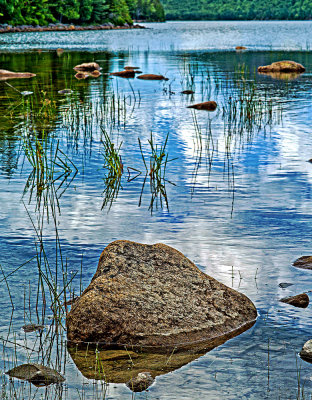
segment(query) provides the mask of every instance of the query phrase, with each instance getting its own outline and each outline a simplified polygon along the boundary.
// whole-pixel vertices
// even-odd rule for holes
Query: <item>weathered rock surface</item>
[[[302,293],[294,296],[291,296],[280,299],[280,302],[286,303],[292,305],[296,307],[305,308],[309,305],[309,297],[306,293]]]
[[[74,70],[79,71],[89,71],[100,70],[100,65],[95,62],[91,62],[89,63],[83,63],[74,67]]]
[[[65,381],[65,378],[56,371],[48,367],[44,366],[40,364],[23,364],[12,369],[6,372],[10,377],[14,377],[19,379],[26,380],[34,384],[39,386],[44,385],[48,385],[54,383],[60,383]]]
[[[199,110],[214,111],[217,107],[217,103],[214,101],[209,101],[201,103],[200,103],[188,106],[187,108],[191,108]]]
[[[312,269],[312,256],[303,256],[294,261],[293,266],[298,267],[296,268],[308,269]]]
[[[30,78],[36,76],[36,74],[27,72],[14,72],[6,70],[0,69],[0,80],[14,79],[21,78]]]
[[[147,389],[154,381],[154,380],[150,373],[145,371],[140,373],[135,377],[129,380],[126,384],[133,392],[141,392]]]
[[[110,73],[110,75],[115,76],[126,78],[134,78],[135,76],[135,71],[132,69],[128,70],[126,70],[115,72]]]
[[[274,72],[295,73],[301,73],[305,71],[305,67],[302,65],[293,61],[290,61],[286,60],[288,61],[283,61],[275,62],[269,65],[263,66],[259,66],[258,68],[258,72],[266,73],[267,72]]]
[[[115,241],[106,247],[100,258],[98,268],[90,284],[73,306],[66,319],[68,341],[72,343],[90,342],[116,346],[128,345],[165,347],[170,346],[184,347],[229,333],[256,319],[257,313],[255,306],[246,296],[226,286],[200,271],[195,265],[178,251],[164,244],[146,245],[128,241]]]
[[[152,74],[144,74],[142,75],[137,76],[138,79],[145,80],[166,80],[164,81],[170,80],[162,75]]]
[[[310,340],[308,340],[304,345],[301,351],[300,352],[300,357],[305,360],[312,363],[312,339]]]

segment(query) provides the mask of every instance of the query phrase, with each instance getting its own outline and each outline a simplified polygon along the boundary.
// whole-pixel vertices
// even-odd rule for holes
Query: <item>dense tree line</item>
[[[133,19],[140,19],[150,21],[164,21],[164,11],[162,5],[159,0],[0,0],[0,23],[7,23],[13,25],[46,25],[53,22],[86,24],[111,22],[117,25],[121,25],[125,23],[131,24]]]
[[[312,19],[312,0],[264,0],[262,1],[254,0],[167,0],[162,0],[165,9],[166,19],[183,20],[260,20],[268,20],[272,19],[279,20],[299,20]]]

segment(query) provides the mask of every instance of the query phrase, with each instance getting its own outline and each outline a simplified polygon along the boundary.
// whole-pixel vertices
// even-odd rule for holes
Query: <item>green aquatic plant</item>
[[[103,193],[104,195],[104,199],[102,205],[102,209],[108,205],[110,209],[114,200],[117,198],[120,188],[122,188],[121,183],[121,179],[123,172],[123,166],[122,159],[120,153],[122,142],[116,147],[105,130],[103,130],[103,136],[101,142],[104,148],[103,156],[105,161],[104,168],[106,172],[104,180],[105,188]]]

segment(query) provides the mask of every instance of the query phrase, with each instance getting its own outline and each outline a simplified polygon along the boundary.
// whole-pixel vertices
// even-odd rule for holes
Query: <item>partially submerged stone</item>
[[[140,68],[139,67],[125,66],[124,69],[127,70],[139,70]]]
[[[19,379],[26,380],[32,383],[37,386],[44,386],[49,385],[53,383],[60,383],[65,381],[65,378],[56,371],[48,367],[44,366],[40,364],[23,364],[16,367],[6,372],[10,377],[18,378]]]
[[[301,351],[300,352],[300,357],[306,361],[311,362],[312,364],[312,339],[310,340],[308,340],[304,345]]]
[[[296,268],[308,269],[312,269],[312,256],[302,256],[293,262],[293,266],[298,267]]]
[[[150,386],[151,386],[154,381],[154,380],[150,373],[146,371],[140,373],[135,377],[131,378],[126,384],[128,388],[132,390],[134,392],[140,392],[144,391]]]
[[[309,297],[306,293],[302,293],[294,296],[291,296],[280,299],[280,302],[286,303],[292,305],[296,307],[305,308],[309,305]]]
[[[22,330],[23,328],[24,332],[28,333],[36,331],[41,331],[45,329],[44,325],[34,324],[27,324],[23,326],[22,325]]]
[[[134,78],[135,76],[135,71],[133,70],[125,70],[121,71],[115,72],[110,73],[110,75],[115,76],[126,78]]]
[[[21,78],[30,78],[36,76],[36,74],[27,72],[14,72],[7,70],[0,69],[0,80],[14,79]]]
[[[289,61],[287,60],[285,61],[281,61],[275,62],[269,65],[263,66],[259,66],[258,68],[258,72],[266,73],[269,72],[274,72],[295,73],[301,73],[305,71],[305,67],[302,65],[293,61]]]
[[[214,111],[217,107],[217,103],[214,101],[206,101],[208,102],[204,102],[188,106],[187,108],[191,108],[199,110]]]
[[[98,343],[109,346],[121,347],[125,344],[142,347],[186,347],[227,334],[255,320],[257,316],[256,308],[246,296],[226,286],[200,271],[195,265],[178,251],[163,244],[148,245],[127,241],[114,241],[101,254],[97,271],[88,287],[73,305],[66,319],[68,341],[72,343]]]
[[[236,51],[240,51],[247,50],[247,47],[243,46],[237,46],[235,47]]]
[[[189,95],[191,94],[193,94],[196,93],[192,90],[184,90],[180,93]]]
[[[79,71],[89,71],[100,70],[100,65],[95,62],[91,62],[89,63],[83,63],[74,67],[74,70]]]
[[[281,283],[279,283],[279,288],[280,286],[283,290],[284,289],[288,287],[293,285],[293,283],[283,282]]]
[[[162,75],[152,74],[144,74],[142,75],[137,76],[138,79],[145,80],[166,80],[164,81],[170,80]]]
[[[73,92],[73,90],[69,89],[61,89],[63,90],[59,90],[58,93],[61,94],[72,94]]]

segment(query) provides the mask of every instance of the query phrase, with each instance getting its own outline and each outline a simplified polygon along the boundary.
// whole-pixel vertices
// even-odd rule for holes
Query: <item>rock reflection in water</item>
[[[92,347],[85,344],[81,346],[74,346],[69,343],[68,348],[69,353],[77,367],[84,376],[89,379],[104,380],[108,383],[127,383],[139,374],[143,372],[148,372],[154,378],[178,369],[202,356],[216,347],[224,343],[228,340],[242,333],[250,328],[254,325],[255,320],[233,331],[209,341],[197,342],[186,346],[182,345],[174,348],[142,348],[126,346],[122,349],[111,349],[96,347]]]

